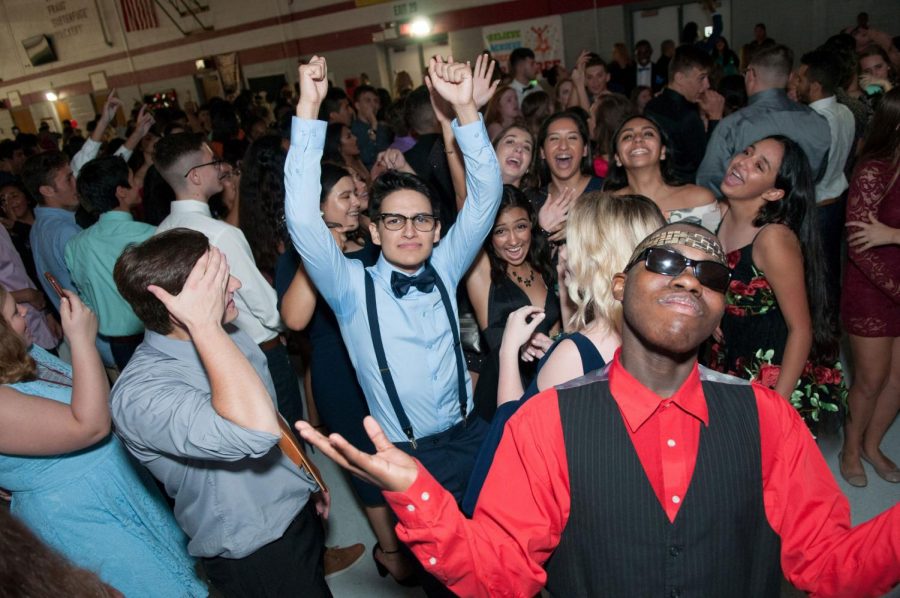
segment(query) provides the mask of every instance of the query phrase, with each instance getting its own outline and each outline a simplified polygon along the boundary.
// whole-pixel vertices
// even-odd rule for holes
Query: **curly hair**
[[[286,155],[279,136],[266,135],[252,143],[242,164],[242,174],[240,183],[239,224],[251,248],[257,267],[264,272],[273,272],[277,261],[279,241],[287,241],[284,211],[285,196],[284,181],[284,166]]]
[[[0,317],[0,384],[10,384],[33,379],[36,374],[36,364],[34,360],[29,354],[25,341],[13,329],[5,317]],[[8,290],[0,285],[0,306],[5,306],[7,299],[12,297]]]
[[[612,293],[613,275],[624,270],[634,249],[645,237],[665,224],[662,213],[653,201],[642,195],[613,195],[607,192],[594,191],[584,194],[575,204],[569,215],[566,233],[567,263],[566,289],[576,308],[567,324],[566,329],[582,330],[595,320],[605,320],[611,330],[620,331],[622,315],[621,303],[614,300]]]
[[[511,185],[504,185],[502,195],[495,222],[505,212],[511,209],[519,208],[525,211],[531,224],[531,243],[526,256],[526,260],[542,277],[549,288],[554,278],[554,270],[551,263],[550,249],[546,239],[539,231],[537,216],[532,204],[521,190]],[[492,244],[493,228],[486,238],[483,245],[490,264],[490,275],[493,283],[503,279],[507,276],[507,262],[498,257]]]

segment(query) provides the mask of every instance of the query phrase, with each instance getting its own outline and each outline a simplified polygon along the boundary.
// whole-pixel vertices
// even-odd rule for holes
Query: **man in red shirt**
[[[336,434],[327,439],[302,422],[297,425],[302,435],[343,466],[382,487],[399,520],[398,533],[432,574],[461,596],[533,596],[544,586],[554,595],[725,595],[778,596],[782,573],[797,587],[818,596],[880,595],[900,580],[900,505],[853,529],[848,506],[803,421],[789,404],[772,390],[698,367],[697,348],[714,331],[724,311],[729,272],[717,237],[699,227],[679,222],[662,228],[640,243],[626,271],[615,276],[612,288],[624,311],[622,348],[608,368],[535,396],[509,421],[471,521],[462,516],[453,500],[417,462],[391,445],[371,418],[364,422],[378,452],[374,456],[361,453]]]

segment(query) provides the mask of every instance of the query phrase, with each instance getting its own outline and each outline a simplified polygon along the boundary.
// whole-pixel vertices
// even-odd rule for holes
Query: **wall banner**
[[[534,50],[536,65],[540,71],[556,64],[563,64],[564,56],[562,21],[560,14],[541,18],[494,25],[481,28],[485,46],[497,62],[508,70],[508,57],[513,50],[520,47],[527,47]]]

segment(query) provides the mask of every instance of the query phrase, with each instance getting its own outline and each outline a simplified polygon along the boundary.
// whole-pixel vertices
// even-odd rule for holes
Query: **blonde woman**
[[[545,317],[542,307],[530,305],[518,309],[509,316],[500,347],[500,380],[497,397],[498,407],[475,465],[462,506],[466,513],[472,514],[506,422],[524,402],[542,390],[569,381],[610,362],[620,343],[621,305],[612,296],[612,277],[625,269],[634,249],[642,239],[665,224],[662,213],[653,201],[643,196],[591,192],[584,195],[571,210],[567,226],[567,255],[561,254],[559,267],[559,288],[566,334],[544,353],[538,344],[532,342],[532,336]],[[519,359],[527,361],[541,359],[536,377],[524,394],[519,375]]]

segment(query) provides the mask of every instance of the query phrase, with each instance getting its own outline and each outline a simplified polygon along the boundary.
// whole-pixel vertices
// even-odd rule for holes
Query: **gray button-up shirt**
[[[144,340],[111,391],[111,413],[116,432],[130,452],[164,484],[167,493],[175,499],[175,517],[190,539],[188,550],[194,556],[240,558],[279,538],[316,489],[316,484],[276,447],[280,436],[241,427],[220,416],[212,407],[209,381],[193,343],[173,339],[147,330]],[[231,326],[229,336],[251,363],[273,398],[275,393],[264,355],[249,336]]]

